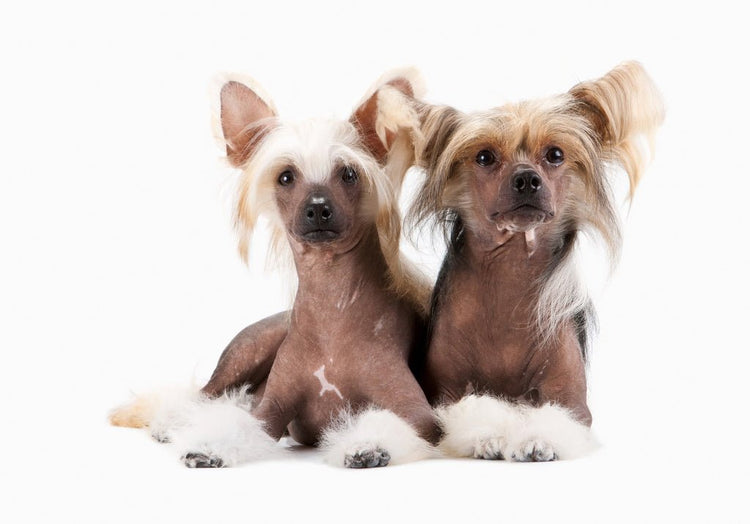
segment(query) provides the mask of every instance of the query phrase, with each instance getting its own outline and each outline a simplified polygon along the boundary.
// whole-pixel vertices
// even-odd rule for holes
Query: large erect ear
[[[417,69],[409,68],[391,71],[383,75],[368,92],[353,113],[350,120],[360,135],[365,146],[381,165],[385,164],[400,135],[404,135],[410,142],[413,150],[415,140],[419,139],[419,121],[413,101],[424,94],[423,82]]]
[[[219,92],[219,108],[222,138],[226,146],[227,156],[231,164],[238,168],[246,162],[262,139],[275,124],[276,111],[271,100],[257,83],[250,78],[237,79],[229,77],[224,77]]]
[[[664,107],[662,99],[655,85],[642,66],[636,62],[627,62],[620,65],[598,80],[580,83],[572,88],[569,93],[576,100],[580,102],[579,109],[590,122],[602,146],[602,154],[612,156],[607,159],[617,162],[626,170],[630,179],[631,195],[650,156],[654,135],[664,118]],[[647,143],[639,144],[640,137],[645,137]]]

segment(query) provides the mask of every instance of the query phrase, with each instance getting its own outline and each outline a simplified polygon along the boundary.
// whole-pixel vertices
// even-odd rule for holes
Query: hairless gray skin
[[[366,209],[371,191],[354,166],[337,163],[326,178],[309,179],[299,166],[289,165],[279,176],[273,194],[291,248],[299,284],[292,309],[261,320],[240,332],[224,351],[209,382],[201,390],[210,398],[249,383],[260,400],[250,413],[262,422],[268,434],[277,440],[287,432],[298,442],[315,446],[335,415],[346,408],[355,412],[370,405],[389,410],[411,425],[422,439],[435,443],[439,433],[432,410],[408,365],[410,357],[420,344],[425,329],[424,306],[394,289],[392,276],[379,238],[374,209]],[[272,127],[274,114],[255,93],[240,84],[228,83],[222,91],[222,126],[228,142],[228,158],[238,167],[244,164]],[[380,164],[386,161],[388,153],[375,131],[377,92],[351,117],[362,145]],[[387,84],[412,97],[411,84],[399,78]],[[347,465],[351,467],[383,466],[388,462],[387,454],[375,463],[358,463],[355,456]],[[255,125],[256,121],[267,122],[269,126]],[[206,466],[212,466],[211,458],[206,456]]]

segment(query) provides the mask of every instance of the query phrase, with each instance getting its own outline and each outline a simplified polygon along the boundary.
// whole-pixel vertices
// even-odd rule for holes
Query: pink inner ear
[[[406,79],[402,77],[398,77],[386,83],[394,87],[409,97],[413,97],[414,93],[412,84]]]
[[[227,154],[230,160],[236,165],[240,164],[249,157],[251,153],[250,149],[252,144],[257,143],[258,139],[268,131],[269,126],[252,126],[262,120],[276,116],[273,110],[252,90],[239,82],[229,81],[221,88],[221,117],[222,131],[227,144]]]
[[[386,131],[386,138],[387,143],[383,144],[376,132],[377,102],[379,88],[375,93],[359,106],[355,111],[350,119],[357,129],[365,146],[380,163],[384,163],[387,157],[389,149],[394,139],[393,133]],[[390,85],[410,97],[413,97],[413,89],[411,83],[404,78],[398,77],[387,82],[386,85]]]

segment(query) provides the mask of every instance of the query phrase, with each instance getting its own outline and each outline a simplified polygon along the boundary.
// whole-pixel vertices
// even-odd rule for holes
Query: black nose
[[[525,170],[515,174],[511,179],[511,183],[513,190],[519,193],[533,193],[539,191],[542,187],[542,178],[538,173],[532,170]]]
[[[314,196],[310,198],[304,212],[304,215],[308,223],[312,225],[322,225],[327,223],[333,218],[331,207],[326,199],[321,196]]]

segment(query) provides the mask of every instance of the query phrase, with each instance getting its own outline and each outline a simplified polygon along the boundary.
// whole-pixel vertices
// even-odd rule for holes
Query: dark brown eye
[[[355,184],[358,180],[358,176],[356,170],[349,166],[347,166],[342,169],[341,177],[343,181],[347,184]]]
[[[551,147],[546,153],[545,158],[547,162],[551,164],[556,166],[561,164],[564,160],[564,155],[561,149],[557,147]]]
[[[493,152],[485,149],[477,153],[475,160],[477,164],[483,167],[487,167],[492,165],[496,162],[496,158]]]
[[[280,185],[287,186],[293,183],[294,179],[294,175],[291,171],[287,170],[283,172],[282,172],[278,178],[278,182]]]

